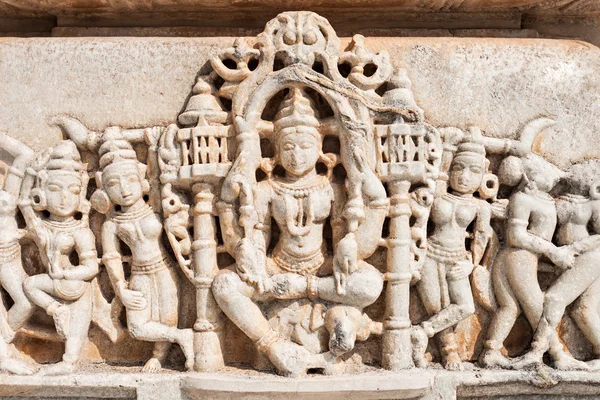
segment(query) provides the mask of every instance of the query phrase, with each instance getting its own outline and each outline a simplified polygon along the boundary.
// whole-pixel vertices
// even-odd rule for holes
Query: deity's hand
[[[345,288],[348,275],[349,275],[356,271],[358,267],[358,247],[354,233],[349,233],[342,239],[341,239],[337,246],[333,262],[333,271],[336,284],[336,290],[339,295],[345,294]]]
[[[452,265],[447,272],[446,275],[449,280],[455,281],[467,278],[472,272],[474,267],[473,263],[469,260],[461,260]]]
[[[255,288],[260,295],[271,290],[272,284],[271,280],[266,271],[265,266],[265,257],[248,238],[241,239],[236,249],[236,266],[237,272],[242,280]]]
[[[138,291],[126,289],[121,289],[119,295],[120,300],[126,308],[130,310],[143,310],[147,306],[147,302],[142,293]]]
[[[562,246],[551,252],[547,255],[550,260],[555,264],[555,266],[563,270],[571,269],[575,264],[577,255],[578,255],[573,246]]]
[[[360,148],[356,147],[353,152],[357,168],[361,175],[362,189],[363,193],[370,199],[381,199],[387,197],[384,186],[369,165],[363,152]]]

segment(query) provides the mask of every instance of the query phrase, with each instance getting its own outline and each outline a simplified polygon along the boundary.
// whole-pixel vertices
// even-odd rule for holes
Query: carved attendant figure
[[[376,247],[387,208],[387,199],[382,185],[360,154],[356,152],[357,161],[363,173],[362,190],[368,200],[365,220],[354,233],[345,233],[343,209],[346,199],[343,187],[332,183],[328,177],[317,174],[316,165],[322,153],[321,146],[322,138],[317,128],[319,124],[312,101],[302,89],[291,88],[274,121],[274,141],[276,162],[286,171],[283,177],[270,176],[251,189],[241,177],[230,176],[223,187],[221,209],[221,224],[226,246],[236,259],[236,265],[221,271],[214,280],[213,292],[218,303],[224,312],[269,358],[281,374],[294,375],[305,373],[308,368],[328,368],[337,357],[352,349],[356,339],[366,339],[374,325],[367,317],[362,317],[363,308],[373,303],[380,295],[383,283],[382,275],[373,267],[359,259],[358,254],[372,253]],[[278,299],[299,299],[306,298],[332,306],[325,315],[325,323],[330,335],[329,346],[330,353],[314,354],[297,344],[279,337],[263,314],[257,303]],[[323,236],[325,221],[331,216],[335,258],[328,256]],[[244,235],[236,220],[237,216],[231,200],[236,186],[240,193],[240,225],[246,225],[246,232],[259,231],[255,236]],[[266,255],[271,237],[271,219],[279,226],[280,237],[271,254]],[[254,224],[251,220],[252,211],[256,211],[258,223]]]
[[[58,145],[41,156],[33,167],[29,168],[23,186],[24,201],[20,205],[29,230],[34,238],[48,272],[27,278],[24,285],[26,293],[33,303],[44,309],[54,320],[58,335],[65,339],[65,352],[61,363],[45,368],[41,372],[48,375],[69,373],[73,372],[87,338],[92,312],[91,286],[90,281],[98,274],[99,269],[94,235],[88,225],[89,205],[85,197],[87,186],[87,171],[73,142],[61,141]],[[49,217],[38,216],[37,212],[46,211]],[[30,191],[35,179],[35,188]]]
[[[597,264],[600,256],[600,197],[598,193],[598,182],[593,182],[595,177],[589,175],[596,172],[589,162],[573,166],[571,176],[568,182],[572,193],[560,197],[557,202],[557,211],[559,226],[556,237],[559,245],[572,247],[577,254],[573,267],[564,271],[545,293],[542,315],[530,351],[517,362],[515,367],[521,368],[543,363],[543,354],[550,349],[551,344],[558,341],[556,330],[563,316],[567,306],[577,300],[572,310],[572,314],[578,326],[591,343],[596,357],[600,354],[600,316],[597,311],[600,300],[600,269]],[[572,364],[558,364],[557,368],[570,369],[586,369],[584,364],[576,363]],[[588,365],[594,369],[600,368],[600,360],[596,359]]]
[[[517,192],[511,196],[509,203],[506,237],[506,246],[499,253],[494,263],[492,280],[498,307],[489,328],[484,351],[480,358],[480,363],[487,367],[497,367],[508,368],[512,366],[510,361],[500,353],[504,343],[522,309],[533,330],[537,329],[544,302],[544,295],[538,283],[538,264],[541,256],[547,257],[559,268],[570,268],[574,265],[575,253],[570,247],[557,247],[551,241],[556,227],[557,215],[555,201],[548,193],[565,173],[536,154],[531,153],[526,156],[519,158],[512,156],[506,158],[500,168],[500,176],[506,175],[505,179],[519,185]],[[556,367],[562,369],[571,369],[585,365],[566,353],[556,335],[550,344],[550,353]]]
[[[11,357],[10,350],[7,345],[14,337],[15,331],[22,327],[32,314],[33,306],[24,292],[23,285],[27,275],[23,268],[19,241],[25,232],[19,229],[16,221],[17,203],[26,167],[33,157],[33,153],[27,146],[1,132],[0,139],[2,149],[8,152],[13,158],[5,180],[3,190],[0,190],[0,224],[1,228],[0,241],[0,282],[3,288],[7,291],[14,303],[7,313],[2,302],[0,302],[0,330],[2,334],[0,341],[0,369],[16,374],[30,374],[34,371],[23,363]]]
[[[434,231],[428,239],[427,248],[427,257],[421,272],[421,279],[417,284],[417,290],[428,313],[431,317],[420,325],[414,334],[418,338],[424,336],[421,330],[430,338],[440,332],[443,360],[446,368],[456,370],[462,369],[462,363],[459,355],[453,326],[474,313],[474,303],[469,278],[471,271],[481,260],[488,241],[492,233],[490,225],[491,207],[486,201],[473,196],[483,183],[486,170],[485,150],[482,145],[470,142],[460,144],[450,167],[449,178],[450,191],[435,200],[432,206],[430,217],[434,225]],[[474,229],[470,251],[466,250],[465,239],[468,235],[467,229],[474,221]],[[427,341],[421,340],[421,351],[425,350]]]
[[[103,259],[116,293],[126,307],[129,332],[136,339],[155,342],[153,357],[144,365],[143,372],[156,372],[161,368],[171,343],[179,343],[186,357],[186,369],[191,369],[194,363],[193,342],[193,331],[189,329],[178,329],[178,285],[176,272],[171,266],[161,239],[163,229],[161,219],[144,199],[144,195],[150,188],[145,176],[146,166],[138,161],[134,150],[128,141],[112,137],[101,145],[99,150],[101,175],[100,181],[103,192],[98,192],[114,206],[102,228]],[[125,277],[121,251],[119,241],[124,242],[132,252],[131,276],[128,283]]]

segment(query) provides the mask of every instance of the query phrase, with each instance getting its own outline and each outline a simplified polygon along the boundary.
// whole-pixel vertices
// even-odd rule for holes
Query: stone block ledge
[[[136,372],[128,372],[126,367],[117,373],[102,372],[101,366],[97,371],[80,373],[61,377],[0,375],[0,398],[37,399],[54,400],[63,399],[131,399],[144,400],[245,399],[249,400],[270,399],[350,400],[409,399],[439,400],[484,398],[489,399],[524,398],[532,396],[571,398],[597,398],[600,394],[600,375],[588,372],[563,372],[545,368],[531,372],[475,370],[460,372],[451,372],[443,370],[416,370],[395,372],[379,371],[353,375],[329,376],[316,375],[297,379],[280,377],[275,375],[228,368],[226,373],[182,373],[144,374]]]

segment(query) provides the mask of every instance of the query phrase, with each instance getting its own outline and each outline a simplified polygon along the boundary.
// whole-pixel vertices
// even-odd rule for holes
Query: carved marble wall
[[[0,281],[5,299],[0,314],[0,369],[11,374],[71,374],[91,362],[106,361],[118,366],[143,361],[143,372],[157,372],[164,368],[208,372],[234,365],[295,377],[316,371],[328,375],[430,367],[438,363],[447,369],[540,369],[544,364],[559,370],[597,371],[600,352],[599,277],[600,179],[598,76],[599,51],[582,43],[538,40],[412,39],[340,40],[326,19],[309,12],[285,12],[270,21],[258,38],[238,38],[223,46],[223,39],[145,39],[144,44],[128,39],[43,41],[37,47],[20,40],[0,47],[0,81],[3,85],[0,141],[3,189],[0,194]],[[26,48],[39,67],[31,71],[31,79],[12,79],[21,60],[10,57]],[[48,60],[65,61],[65,69],[43,69]]]

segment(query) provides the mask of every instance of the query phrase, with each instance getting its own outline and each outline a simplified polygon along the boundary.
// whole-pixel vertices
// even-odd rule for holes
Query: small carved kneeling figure
[[[337,373],[342,365],[337,357],[354,349],[355,339],[366,339],[369,333],[380,331],[377,324],[363,317],[363,309],[376,301],[382,291],[383,278],[380,272],[361,259],[376,248],[387,209],[388,202],[384,188],[362,157],[356,156],[363,173],[362,191],[369,200],[365,208],[365,219],[356,232],[346,233],[342,217],[346,196],[343,186],[332,183],[329,177],[317,174],[316,164],[323,155],[321,148],[322,139],[311,101],[301,89],[291,88],[275,119],[275,158],[285,171],[285,177],[271,176],[256,185],[253,191],[243,183],[239,186],[242,208],[251,202],[258,216],[258,223],[251,228],[257,232],[251,237],[242,237],[233,205],[235,178],[230,175],[221,192],[220,214],[223,234],[228,250],[236,257],[236,265],[219,272],[213,284],[213,291],[216,301],[224,312],[268,357],[280,374],[294,376],[306,373],[309,368],[321,368],[327,373]],[[303,346],[280,337],[270,324],[257,303],[279,299],[307,299],[330,306],[324,316],[325,326],[329,332],[329,352],[317,354],[311,352]],[[323,236],[326,221],[330,216],[333,230],[334,258],[328,256]],[[271,254],[266,255],[270,237],[271,218],[275,221],[280,231],[279,239]],[[240,226],[245,222],[240,218]]]
[[[27,295],[33,303],[45,310],[54,320],[58,335],[65,339],[65,352],[61,363],[44,368],[39,373],[50,375],[73,373],[87,338],[92,315],[91,281],[98,274],[99,270],[94,234],[89,228],[87,214],[90,208],[85,198],[87,186],[87,173],[75,145],[69,141],[62,141],[49,152],[43,155],[28,171],[28,175],[25,179],[23,195],[27,196],[35,174],[36,186],[21,204],[21,209],[30,230],[40,251],[43,262],[49,273],[31,276],[25,280],[24,286]],[[48,217],[39,217],[36,212],[47,211]],[[73,259],[79,260],[76,265],[71,264]],[[76,219],[77,213],[82,217]]]

